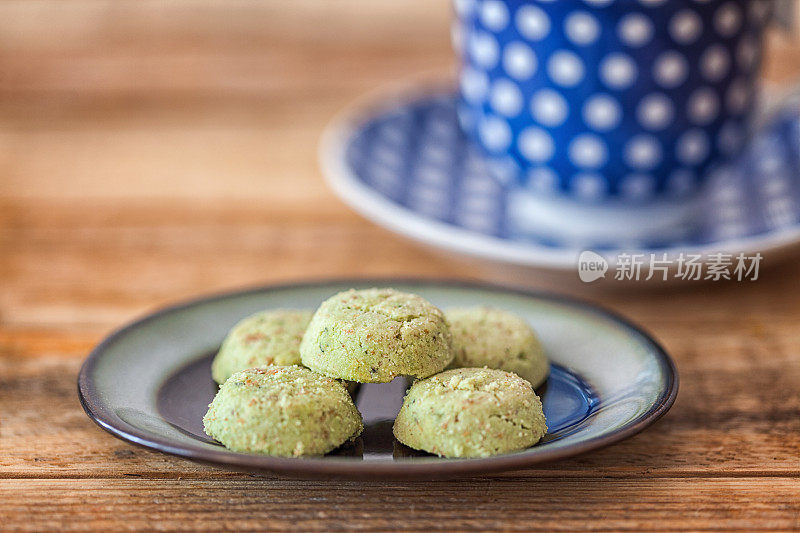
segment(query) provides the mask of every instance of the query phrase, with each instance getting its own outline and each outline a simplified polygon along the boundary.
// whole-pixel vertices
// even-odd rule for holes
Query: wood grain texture
[[[566,530],[587,529],[595,531],[642,530],[673,531],[678,517],[683,528],[700,531],[729,531],[750,529],[753,515],[758,514],[760,530],[790,530],[800,527],[797,493],[800,480],[777,478],[744,479],[736,477],[706,480],[700,488],[694,480],[669,478],[663,479],[610,480],[601,478],[567,479],[545,477],[536,479],[484,478],[458,482],[423,483],[419,482],[369,484],[336,481],[314,482],[284,480],[277,482],[259,479],[155,480],[66,480],[48,481],[38,480],[0,481],[0,494],[8,507],[18,511],[17,519],[3,524],[24,528],[61,529],[62,522],[69,524],[64,530],[90,528],[104,530],[148,528],[165,523],[175,530],[217,529],[243,530],[280,529],[324,531],[347,529],[430,531],[477,530]],[[49,513],[41,513],[24,494],[44,494],[54,502]]]
[[[0,529],[40,530],[207,529],[506,529],[677,530],[800,530],[800,267],[796,261],[766,263],[759,282],[691,284],[673,289],[610,290],[581,286],[573,279],[536,273],[523,276],[429,250],[395,236],[357,217],[326,190],[317,171],[316,148],[321,128],[344,105],[365,92],[421,72],[450,69],[447,1],[319,0],[273,1],[153,0],[0,0]],[[101,431],[82,412],[74,388],[81,360],[102,337],[125,322],[165,304],[205,293],[260,284],[320,278],[399,275],[494,280],[575,294],[624,313],[654,333],[678,361],[682,387],[673,411],[646,432],[600,452],[528,470],[457,481],[422,483],[287,480],[230,472],[130,446]],[[770,38],[767,77],[780,82],[800,75],[800,46],[778,33]]]

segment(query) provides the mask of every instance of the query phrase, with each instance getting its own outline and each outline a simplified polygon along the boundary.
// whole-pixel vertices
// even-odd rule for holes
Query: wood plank
[[[312,0],[278,1],[233,0],[223,4],[210,0],[169,2],[125,0],[103,1],[83,0],[7,1],[0,3],[0,61],[0,92],[77,91],[92,93],[155,91],[177,93],[205,88],[250,92],[286,85],[310,89],[309,78],[315,78],[329,85],[358,83],[373,74],[401,66],[420,68],[451,60],[449,33],[450,6],[445,2],[432,3],[418,0],[399,3],[384,0],[365,3],[355,0],[324,2]],[[41,32],[41,23],[49,17],[57,17],[58,22],[47,32]],[[36,60],[37,69],[29,68],[29,60]]]
[[[704,480],[702,486],[692,479],[614,480],[600,478],[575,480],[546,477],[535,479],[488,478],[461,482],[425,482],[379,483],[328,481],[309,482],[265,479],[217,480],[0,480],[0,517],[6,527],[67,530],[80,529],[120,530],[157,527],[171,530],[222,529],[247,530],[256,529],[331,530],[350,529],[427,531],[494,529],[519,530],[667,530],[686,529],[701,531],[768,530],[788,530],[800,527],[800,480],[776,478],[737,478]]]
[[[404,275],[499,278],[505,283],[520,284],[575,294],[609,306],[659,333],[671,348],[685,350],[713,364],[712,354],[742,344],[740,333],[748,336],[749,348],[765,358],[781,357],[797,342],[799,333],[793,326],[800,311],[796,289],[784,288],[786,280],[800,276],[800,262],[773,264],[766,260],[759,282],[690,284],[669,291],[669,299],[656,306],[652,301],[665,293],[658,290],[608,291],[579,283],[576,276],[548,276],[537,272],[507,275],[484,268],[480,263],[435,253],[363,221],[322,190],[323,201],[277,190],[272,204],[234,202],[85,200],[66,203],[62,201],[20,200],[0,202],[0,246],[4,251],[0,274],[6,282],[0,294],[0,316],[6,325],[27,325],[49,328],[71,325],[100,334],[150,309],[201,293],[265,283],[315,277],[400,276]],[[713,337],[697,334],[700,329]]]
[[[467,277],[473,268],[419,248],[361,220],[336,202],[333,207],[315,210],[313,199],[309,203],[287,200],[283,208],[267,209],[245,206],[222,209],[195,203],[184,206],[172,204],[141,209],[90,203],[74,208],[42,203],[41,216],[30,208],[0,210],[7,214],[0,224],[0,246],[7,251],[0,268],[0,274],[9,282],[0,293],[0,313],[6,324],[72,326],[103,332],[157,306],[206,292],[276,281],[287,281],[312,277],[398,275],[408,275],[392,258],[400,257],[420,275],[437,275],[444,271]],[[366,257],[359,251],[368,242],[373,252]],[[88,213],[75,219],[75,212]]]

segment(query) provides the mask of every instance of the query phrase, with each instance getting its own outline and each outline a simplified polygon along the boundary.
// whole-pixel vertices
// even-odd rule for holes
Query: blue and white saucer
[[[327,128],[321,146],[321,167],[334,193],[364,216],[388,229],[436,247],[507,264],[573,271],[580,251],[591,249],[609,257],[626,252],[681,254],[752,253],[770,254],[800,245],[800,104],[796,98],[774,110],[735,162],[711,176],[699,219],[689,232],[677,238],[638,242],[625,239],[596,242],[565,241],[547,231],[519,230],[507,215],[510,198],[509,190],[490,175],[477,147],[462,134],[456,114],[456,93],[450,85],[430,85],[402,90],[353,106]]]

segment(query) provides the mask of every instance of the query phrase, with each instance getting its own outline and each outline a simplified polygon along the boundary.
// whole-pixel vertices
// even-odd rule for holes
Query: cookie
[[[444,314],[437,308],[419,296],[390,289],[351,290],[336,295],[323,302],[314,315],[303,338],[300,348],[302,363],[313,370],[331,377],[364,383],[385,383],[400,375],[426,377],[441,371],[449,364],[453,357],[451,336]]]
[[[531,327],[523,318],[508,311],[487,307],[452,308],[446,313],[453,339],[454,359],[449,368],[486,367],[515,373],[529,381],[534,388],[540,386],[546,379],[549,373],[549,364],[536,334]]]
[[[252,368],[235,373],[223,383],[203,420],[205,432],[232,451],[279,456],[295,456],[322,455],[357,437],[364,430],[361,416],[342,383],[295,365]]]
[[[233,373],[249,368],[270,365],[282,366],[300,364],[299,346],[312,315],[310,310],[296,310],[280,309],[260,312],[243,319],[233,327],[227,336],[212,363],[212,378],[218,383],[224,383]]]
[[[547,431],[546,422],[541,403],[529,382],[512,373],[486,368],[460,368],[446,371],[414,383],[407,393],[393,428],[396,439],[409,447],[446,457],[483,457],[526,449],[540,440]]]

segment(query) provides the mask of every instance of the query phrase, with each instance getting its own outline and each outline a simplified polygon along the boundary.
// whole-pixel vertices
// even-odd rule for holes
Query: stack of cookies
[[[204,419],[205,431],[233,451],[285,456],[322,455],[357,437],[363,429],[361,417],[346,390],[347,383],[386,383],[401,375],[415,377],[393,426],[396,439],[409,447],[447,457],[482,457],[524,449],[538,442],[547,431],[541,402],[533,390],[547,379],[548,363],[535,333],[522,318],[502,310],[481,307],[450,310],[447,315],[420,296],[389,289],[347,290],[324,301],[316,312],[281,310],[259,313],[238,323],[226,338],[212,365],[212,376],[221,386]]]

